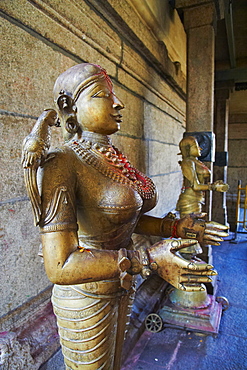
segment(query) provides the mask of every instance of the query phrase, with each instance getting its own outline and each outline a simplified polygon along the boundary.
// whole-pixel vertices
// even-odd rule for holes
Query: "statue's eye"
[[[101,91],[99,91],[92,95],[94,96],[91,97],[96,98],[94,97],[101,98],[107,97],[106,98],[110,96],[110,93],[105,91],[99,90]]]

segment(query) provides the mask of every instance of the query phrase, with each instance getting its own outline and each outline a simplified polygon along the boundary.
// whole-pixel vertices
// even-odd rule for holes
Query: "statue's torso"
[[[207,179],[208,179],[210,175],[210,171],[207,166],[206,166],[200,161],[199,160],[195,160],[196,171],[198,178],[198,179],[200,183],[204,183],[206,178]]]
[[[77,182],[76,202],[77,204],[77,220],[79,228],[78,234],[81,240],[92,245],[109,249],[118,249],[128,244],[132,233],[143,206],[143,201],[140,195],[133,189],[128,186],[117,182],[105,176],[90,166],[81,162],[79,158],[76,162]]]
[[[66,201],[62,198],[58,201],[62,204],[56,206],[57,210],[57,215],[51,220],[51,224],[58,222],[66,228],[66,224],[71,224],[70,220],[78,225],[78,232],[80,243],[86,246],[107,249],[119,249],[123,247],[128,248],[131,242],[131,237],[138,219],[142,213],[146,212],[154,207],[156,203],[156,198],[155,194],[151,199],[145,199],[131,186],[127,183],[122,183],[112,170],[113,169],[108,163],[105,170],[100,170],[95,166],[88,163],[72,150],[65,146],[63,149],[51,155],[51,159],[45,164],[43,170],[44,174],[43,179],[44,186],[43,195],[44,213],[51,207],[52,199],[50,199],[55,190],[62,186],[67,192]],[[49,181],[51,185],[45,185],[45,181]],[[46,224],[45,227],[50,226]]]
[[[184,178],[183,181],[183,187],[177,203],[176,208],[179,212],[181,217],[191,213],[198,213],[202,212],[202,204],[204,204],[205,198],[205,192],[201,190],[195,190],[193,185],[196,180],[201,184],[204,184],[206,179],[210,176],[210,172],[208,168],[200,161],[194,158],[186,158],[181,162],[181,166]]]
[[[184,184],[185,190],[192,188],[193,180],[194,182],[194,177],[196,176],[200,184],[204,184],[206,179],[208,179],[210,175],[210,171],[202,162],[197,159],[192,159],[188,158],[188,159],[183,160],[181,165],[184,176]],[[191,170],[186,170],[188,171],[183,170],[185,169],[186,167],[186,169],[191,168]],[[185,177],[185,172],[186,172],[186,176]]]

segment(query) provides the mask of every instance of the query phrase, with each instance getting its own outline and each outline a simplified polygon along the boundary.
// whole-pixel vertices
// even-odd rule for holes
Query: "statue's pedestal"
[[[207,294],[205,298],[205,292],[198,296],[197,306],[194,308],[190,298],[190,292],[183,292],[183,305],[179,302],[179,298],[177,295],[177,290],[175,290],[176,299],[173,296],[173,292],[170,293],[163,303],[163,307],[159,310],[159,314],[163,321],[164,325],[169,324],[179,328],[187,328],[194,331],[201,332],[207,334],[218,334],[219,327],[222,311],[222,305],[216,301],[215,297]],[[200,304],[200,301],[204,303]]]

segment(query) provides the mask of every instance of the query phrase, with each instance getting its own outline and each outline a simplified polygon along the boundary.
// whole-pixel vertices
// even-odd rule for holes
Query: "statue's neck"
[[[111,146],[112,144],[110,137],[106,135],[104,135],[97,133],[89,131],[83,131],[81,139],[81,141],[87,141],[93,144],[97,144],[95,143],[105,146]]]

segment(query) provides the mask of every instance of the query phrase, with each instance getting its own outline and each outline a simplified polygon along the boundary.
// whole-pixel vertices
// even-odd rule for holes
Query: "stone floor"
[[[247,234],[238,234],[239,243],[233,243],[226,241],[219,247],[214,247],[213,254],[214,265],[218,272],[218,290],[217,295],[224,296],[228,299],[230,304],[228,310],[225,311],[222,316],[218,335],[202,335],[194,332],[165,327],[160,333],[152,333],[145,331],[139,340],[128,359],[123,366],[121,370],[157,370],[161,369],[172,370],[247,370]],[[39,369],[41,370],[64,370],[63,362],[60,350],[54,357]]]

